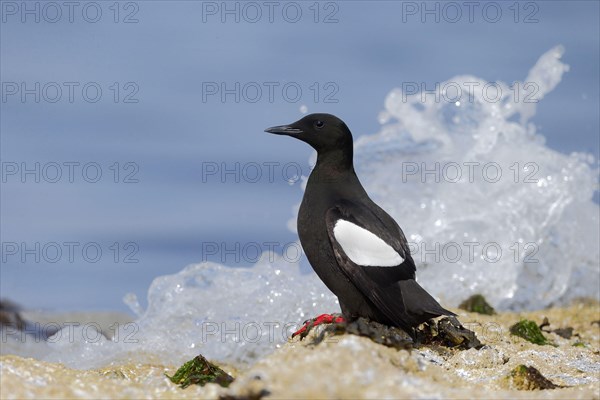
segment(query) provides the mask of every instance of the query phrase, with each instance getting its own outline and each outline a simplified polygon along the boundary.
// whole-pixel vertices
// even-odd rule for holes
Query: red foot
[[[342,323],[346,322],[344,318],[339,314],[323,314],[305,322],[303,327],[297,331],[292,334],[292,338],[298,335],[301,335],[301,339],[305,337],[312,328],[318,325],[328,323],[328,324],[333,323]]]

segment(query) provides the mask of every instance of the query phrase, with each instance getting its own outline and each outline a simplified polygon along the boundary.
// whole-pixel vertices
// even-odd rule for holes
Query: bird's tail
[[[399,281],[407,313],[412,317],[418,320],[419,323],[423,323],[429,319],[441,316],[442,315],[455,316],[456,314],[444,308],[424,289],[413,279]]]

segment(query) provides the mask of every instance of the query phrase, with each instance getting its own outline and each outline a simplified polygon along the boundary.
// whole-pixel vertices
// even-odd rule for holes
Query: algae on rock
[[[535,344],[542,345],[551,344],[548,340],[543,334],[540,328],[534,321],[523,319],[510,327],[510,333],[516,336],[518,336],[530,342]]]
[[[495,315],[496,313],[495,309],[488,303],[483,295],[479,294],[474,294],[467,299],[460,303],[459,308],[465,310],[469,312],[474,312],[479,314],[490,315]]]
[[[228,387],[233,382],[234,378],[217,366],[213,364],[200,355],[187,362],[177,370],[173,376],[167,376],[174,384],[179,384],[181,388],[185,388],[192,384],[203,386],[208,383],[216,383],[223,387]]]
[[[518,390],[542,390],[559,388],[560,386],[556,385],[545,377],[534,367],[521,364],[512,370],[508,378],[511,384]]]

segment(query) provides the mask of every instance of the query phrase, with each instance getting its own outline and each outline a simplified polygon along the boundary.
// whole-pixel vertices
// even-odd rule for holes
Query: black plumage
[[[414,337],[414,328],[427,320],[443,315],[455,315],[444,308],[415,281],[415,267],[406,238],[395,220],[370,199],[360,182],[353,167],[353,140],[351,132],[343,121],[331,114],[311,114],[291,124],[269,128],[266,132],[291,136],[308,143],[317,151],[317,162],[309,178],[299,212],[297,224],[299,237],[306,256],[316,273],[331,291],[338,297],[343,316],[348,320],[363,317],[388,325],[399,327]]]

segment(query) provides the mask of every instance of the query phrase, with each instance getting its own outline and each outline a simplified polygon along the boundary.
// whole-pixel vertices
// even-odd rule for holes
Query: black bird
[[[349,321],[362,317],[387,325],[399,327],[415,338],[415,327],[430,319],[443,315],[456,315],[444,308],[415,281],[415,266],[403,231],[390,215],[371,200],[356,175],[353,164],[353,138],[349,129],[343,121],[331,114],[311,114],[291,124],[267,128],[266,132],[294,137],[311,145],[318,153],[316,165],[309,177],[298,215],[297,225],[300,241],[308,260],[319,277],[338,298],[344,319]],[[340,321],[333,318],[320,318],[320,322]]]

